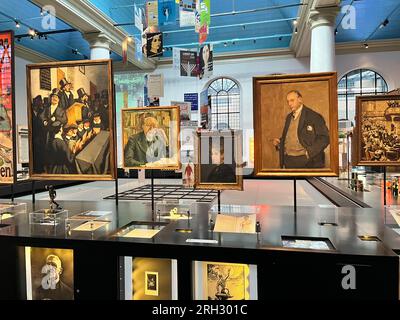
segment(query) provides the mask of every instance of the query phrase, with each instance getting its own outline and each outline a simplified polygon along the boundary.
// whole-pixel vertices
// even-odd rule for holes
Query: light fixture
[[[298,32],[297,26],[295,29],[295,32],[293,33],[297,34]]]
[[[17,41],[20,42],[21,40],[21,38],[19,37],[17,37]]]
[[[337,27],[335,30],[335,35],[339,34],[338,33]]]
[[[254,38],[253,43],[256,44],[256,39],[255,40]]]
[[[244,31],[246,28],[246,26],[244,25],[242,27]]]
[[[232,45],[235,45],[235,42],[233,40]]]
[[[76,55],[78,54],[78,50],[76,49],[72,49],[72,53]]]
[[[296,20],[293,20],[293,25],[296,26],[297,26],[298,22],[297,18]]]
[[[34,36],[31,36],[30,39],[33,40],[34,38]]]
[[[42,16],[44,16],[44,12],[42,8],[41,7],[40,14]]]
[[[224,47],[227,47],[227,42],[224,42]]]
[[[47,35],[44,35],[45,40],[49,40],[48,39]]]
[[[364,43],[365,50],[366,49],[370,48],[369,47],[368,43]]]
[[[28,34],[34,37],[36,35],[36,31],[32,29],[29,29]]]
[[[132,37],[128,36],[127,38],[127,42],[130,43],[133,41]]]
[[[387,26],[389,22],[390,21],[386,18],[380,25],[379,28],[383,28]]]
[[[16,23],[15,27],[16,25],[16,28],[20,28],[20,24],[16,19],[15,23]]]
[[[282,37],[279,37],[278,40],[281,41],[282,41]]]

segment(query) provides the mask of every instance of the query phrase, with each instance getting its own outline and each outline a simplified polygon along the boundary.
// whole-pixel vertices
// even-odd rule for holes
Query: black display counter
[[[22,247],[68,248],[74,250],[74,278],[75,300],[96,299],[119,299],[121,295],[120,258],[126,256],[177,259],[178,299],[191,300],[193,296],[193,261],[210,261],[251,264],[257,266],[258,299],[399,299],[399,258],[395,251],[400,249],[400,236],[384,224],[382,211],[374,209],[300,207],[295,215],[291,207],[279,207],[261,206],[257,218],[261,225],[261,233],[256,234],[221,233],[209,231],[209,204],[195,203],[191,212],[192,219],[169,222],[162,230],[151,239],[142,239],[110,237],[110,233],[91,236],[68,236],[63,228],[45,229],[41,230],[29,224],[28,214],[20,214],[15,219],[15,233],[10,235],[0,235],[0,271],[4,276],[0,290],[0,299],[25,299],[24,264],[21,260]],[[120,228],[132,221],[151,221],[151,205],[138,202],[120,202],[118,207],[113,201],[89,202],[59,202],[71,215],[90,210],[113,211],[114,228]],[[294,237],[300,239],[329,240],[333,250],[294,249],[282,247],[282,237]],[[356,288],[344,289],[343,284],[346,267],[350,265],[356,270]],[[189,239],[215,239],[217,244],[202,244],[185,242]],[[38,201],[33,208],[28,202],[28,212],[49,206],[47,201]],[[360,236],[376,236],[378,241],[362,241]],[[177,232],[190,228],[193,232]]]

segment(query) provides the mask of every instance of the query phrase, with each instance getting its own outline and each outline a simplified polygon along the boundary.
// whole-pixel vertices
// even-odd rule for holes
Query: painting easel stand
[[[297,187],[296,180],[298,179],[294,178],[294,212],[296,215],[297,211]]]
[[[387,204],[387,190],[386,183],[387,179],[386,172],[386,166],[383,166],[383,185],[384,201],[384,206],[388,205]]]

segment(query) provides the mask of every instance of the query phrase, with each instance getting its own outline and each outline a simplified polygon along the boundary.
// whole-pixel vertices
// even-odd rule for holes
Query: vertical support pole
[[[119,197],[118,182],[118,177],[116,177],[115,182],[115,197],[116,205],[118,208],[119,202]]]
[[[221,212],[221,190],[218,190],[218,214],[222,213]]]
[[[387,195],[386,182],[387,179],[386,174],[386,166],[384,166],[383,169],[384,169],[383,172],[383,184],[384,200],[384,206],[388,205],[387,204],[387,197],[386,193]]]
[[[294,212],[297,213],[297,191],[296,178],[294,178]]]
[[[151,198],[152,214],[152,220],[154,223],[155,219],[155,209],[154,192],[154,178],[153,169],[151,169]]]
[[[14,184],[12,184],[10,185],[11,189],[11,202],[14,202]]]
[[[36,181],[32,180],[32,202],[34,205],[36,201],[35,194],[35,182]]]

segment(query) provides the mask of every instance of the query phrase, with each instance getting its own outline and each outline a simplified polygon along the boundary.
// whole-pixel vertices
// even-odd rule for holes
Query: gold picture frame
[[[254,126],[254,176],[285,176],[289,177],[308,176],[338,176],[339,169],[338,164],[338,114],[337,91],[337,72],[325,72],[319,73],[261,76],[253,78]],[[297,125],[297,136],[295,135]]]
[[[159,294],[159,276],[158,272],[154,272],[146,271],[145,274],[145,295],[154,296],[158,296]]]
[[[112,64],[112,60],[90,60],[56,62],[27,65],[26,69],[27,75],[27,97],[29,140],[29,171],[31,180],[79,180],[83,181],[104,180],[115,180],[116,176],[115,114],[114,107],[114,96]],[[50,155],[51,142],[58,128],[62,131],[68,126],[74,126],[77,122],[87,120],[89,124],[88,133],[81,140],[81,148],[70,149],[73,156],[73,162],[65,163],[60,160],[55,161],[55,156],[52,151]],[[98,108],[98,117],[102,123],[95,126],[96,111],[94,107],[92,118],[83,119],[83,104],[74,99],[86,94]],[[51,91],[40,89],[39,85],[40,69],[50,69],[52,89]],[[66,103],[62,103],[60,89],[64,86],[65,82],[69,82],[72,88],[70,92],[72,92]],[[51,97],[58,95],[59,101],[55,112],[51,115]],[[83,75],[80,70],[84,66],[86,71]],[[67,160],[72,157],[68,153]]]
[[[202,130],[196,132],[195,141],[195,188],[201,189],[222,190],[243,190],[243,178],[242,169],[243,165],[242,154],[242,130],[228,130],[214,131]],[[213,152],[220,152],[218,164],[213,161]],[[231,150],[230,154],[226,154],[226,150]],[[223,155],[223,161],[220,159]]]
[[[151,169],[174,170],[179,170],[181,166],[180,159],[180,111],[178,106],[162,106],[158,107],[128,108],[122,110],[122,130],[123,152],[123,167],[127,169]],[[148,138],[147,133],[152,136],[150,145]]]

